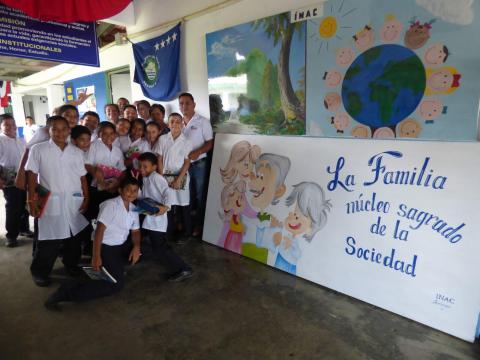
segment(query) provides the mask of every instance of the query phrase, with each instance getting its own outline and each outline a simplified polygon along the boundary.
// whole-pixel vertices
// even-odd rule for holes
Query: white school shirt
[[[168,207],[171,207],[172,197],[172,190],[163,176],[156,172],[152,172],[149,176],[142,179],[143,185],[140,198],[149,198]],[[167,213],[158,216],[150,215],[146,216],[142,225],[142,228],[154,231],[166,232],[168,223],[167,217]]]
[[[183,133],[192,145],[192,150],[196,150],[202,146],[208,141],[213,139],[213,132],[212,127],[208,119],[196,113],[195,112],[193,116],[190,120],[185,126],[183,130]],[[192,163],[206,157],[206,153],[202,153],[197,160],[193,160]]]
[[[132,148],[137,147],[140,154],[151,151],[150,150],[150,146],[147,140],[143,138],[139,138],[131,143],[129,150]],[[139,163],[138,159],[134,159],[132,164],[134,169],[139,169]]]
[[[119,148],[123,152],[121,153],[126,153],[128,150],[132,142],[128,134],[123,136],[118,136],[115,140],[113,144],[115,146]]]
[[[188,159],[188,155],[192,150],[192,146],[185,136],[181,133],[174,141],[172,134],[170,133],[161,136],[154,151],[163,157],[163,173],[169,173],[178,174],[183,166],[185,159]],[[177,205],[184,206],[189,205],[190,200],[189,183],[189,175],[187,171],[187,177],[185,189],[178,190],[172,189],[172,205]]]
[[[134,210],[135,206],[130,203],[128,212],[120,195],[118,197],[105,201],[101,204],[97,221],[102,223],[106,227],[103,238],[102,243],[106,245],[113,246],[122,245],[127,240],[130,230],[136,230],[140,229],[139,215]]]
[[[77,234],[88,225],[88,220],[78,211],[84,199],[81,184],[81,177],[86,174],[82,151],[71,144],[67,144],[63,151],[51,140],[34,145],[31,149],[24,169],[38,174],[40,184],[48,189],[51,193],[42,217],[38,219],[39,227],[39,240],[65,239]]]
[[[27,149],[30,149],[33,145],[50,140],[49,129],[48,127],[42,127],[35,133],[31,139],[27,144]]]
[[[96,141],[91,143],[85,163],[89,165],[99,165],[99,164],[117,168],[123,172],[126,168],[124,162],[123,154],[119,148],[113,145],[111,150],[105,145],[101,139],[97,139]]]
[[[12,138],[2,133],[0,136],[0,165],[6,168],[12,168],[18,171],[18,168],[21,158],[26,147],[26,143],[24,139],[16,137]]]
[[[23,134],[26,142],[29,142],[32,138],[39,128],[38,125],[34,124],[30,125],[25,125],[23,129]]]

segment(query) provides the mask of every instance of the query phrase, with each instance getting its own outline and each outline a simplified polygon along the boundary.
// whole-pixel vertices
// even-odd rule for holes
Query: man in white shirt
[[[23,129],[23,135],[27,143],[29,142],[38,129],[38,125],[36,125],[34,120],[32,116],[27,116],[25,119],[25,125]]]
[[[194,226],[194,230],[192,234],[195,237],[201,237],[202,233],[206,202],[206,196],[208,185],[209,166],[207,164],[207,154],[213,147],[213,131],[209,120],[195,112],[195,104],[193,96],[189,93],[182,93],[179,97],[179,107],[183,115],[184,125],[183,133],[192,146],[193,150],[189,155],[191,162],[189,170],[191,184],[190,189],[190,204],[195,211]]]
[[[51,118],[50,134],[52,139],[35,145],[31,148],[25,168],[28,173],[28,203],[31,215],[38,218],[38,242],[30,269],[35,283],[39,286],[48,286],[50,282],[49,276],[58,254],[60,246],[63,242],[63,263],[68,274],[77,276],[79,272],[77,266],[81,253],[80,239],[77,235],[89,224],[82,214],[87,210],[89,197],[87,181],[85,177],[86,173],[82,151],[75,146],[67,142],[70,131],[68,121],[59,115]],[[50,195],[42,211],[37,191],[38,184],[49,190]]]
[[[26,144],[24,138],[18,138],[16,133],[17,129],[15,121],[11,114],[0,115],[0,126],[1,130],[0,139],[0,189],[3,189],[5,200],[6,221],[5,226],[7,232],[6,237],[6,247],[15,247],[17,244],[17,238],[19,234],[31,235],[29,229],[28,218],[29,216],[25,209],[26,194],[23,189],[19,189],[14,186],[15,177],[17,172],[22,154],[26,148]]]

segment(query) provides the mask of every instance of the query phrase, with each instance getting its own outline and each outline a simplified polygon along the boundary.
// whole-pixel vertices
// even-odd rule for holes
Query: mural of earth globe
[[[417,107],[423,97],[426,85],[426,78],[425,69],[419,57],[411,50],[403,46],[392,44],[387,44],[374,47],[359,55],[350,66],[346,73],[343,81],[341,94],[344,106],[348,114],[357,121],[373,128],[388,126],[394,126],[413,112]]]

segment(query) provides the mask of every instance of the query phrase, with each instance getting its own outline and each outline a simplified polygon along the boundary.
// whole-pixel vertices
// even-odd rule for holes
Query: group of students
[[[165,109],[159,104],[150,105],[145,99],[132,106],[122,98],[117,103],[105,105],[106,121],[101,122],[97,113],[88,111],[82,115],[78,126],[79,114],[75,105],[67,104],[57,109],[55,115],[48,118],[46,126],[38,130],[28,144],[17,136],[15,120],[11,114],[0,115],[0,166],[4,169],[12,169],[16,174],[15,184],[0,181],[6,199],[6,214],[7,246],[14,248],[18,235],[31,235],[28,226],[28,214],[35,218],[35,233],[33,259],[30,268],[33,280],[39,286],[50,286],[50,272],[60,252],[67,274],[76,277],[82,273],[79,267],[83,243],[84,254],[91,254],[91,266],[99,272],[103,266],[117,281],[72,281],[61,285],[50,297],[45,304],[48,309],[58,309],[60,302],[69,301],[78,302],[109,295],[122,289],[124,281],[124,265],[126,258],[134,265],[141,258],[141,239],[148,239],[154,255],[169,269],[169,281],[182,281],[192,276],[193,269],[179,257],[169,245],[169,241],[184,242],[201,235],[205,205],[208,166],[205,155],[213,147],[213,134],[209,120],[195,113],[195,103],[191,93],[182,93],[179,98],[180,113],[170,113],[167,125],[164,121]],[[134,204],[139,199],[153,200],[158,210],[154,214],[140,215]],[[51,192],[43,210],[39,188]]]

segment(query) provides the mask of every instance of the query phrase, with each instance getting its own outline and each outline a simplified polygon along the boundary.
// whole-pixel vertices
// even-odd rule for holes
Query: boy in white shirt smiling
[[[116,281],[116,283],[100,280],[90,280],[85,283],[66,283],[50,296],[44,305],[50,310],[60,310],[59,302],[82,302],[111,295],[121,290],[124,285],[124,261],[127,253],[129,261],[133,264],[137,263],[141,255],[140,249],[141,237],[139,218],[138,213],[134,211],[135,206],[131,203],[136,200],[139,192],[139,183],[137,179],[127,176],[121,181],[119,189],[120,196],[106,201],[101,204],[93,248],[92,267],[98,272],[103,266]],[[134,248],[130,248],[130,243],[126,241],[130,232]]]
[[[15,121],[11,114],[0,115],[0,126],[1,130],[0,139],[0,165],[2,169],[2,175],[3,179],[0,178],[0,189],[3,189],[5,200],[6,221],[5,226],[7,231],[6,238],[6,247],[15,247],[17,244],[17,238],[20,233],[30,234],[28,220],[29,216],[25,209],[26,194],[23,189],[19,189],[14,186],[14,178],[17,172],[22,154],[25,150],[26,146],[25,140],[17,137],[16,133],[17,129]]]
[[[47,286],[51,283],[49,276],[59,252],[59,248],[63,242],[63,262],[67,272],[71,275],[77,275],[79,271],[77,265],[80,258],[80,240],[77,234],[89,224],[82,214],[87,209],[89,196],[84,163],[82,151],[75,146],[68,143],[67,138],[70,132],[69,125],[66,119],[60,116],[55,116],[50,119],[50,140],[33,146],[30,151],[25,168],[28,172],[28,203],[31,216],[39,217],[38,199],[35,190],[39,183],[51,192],[43,214],[38,220],[39,231],[38,236],[38,242],[30,269],[35,283],[39,286]]]
[[[178,282],[193,276],[193,271],[173,250],[167,242],[166,234],[168,221],[166,212],[170,210],[172,193],[167,182],[157,171],[157,156],[153,153],[147,152],[140,155],[139,160],[139,167],[142,178],[143,185],[141,194],[141,198],[149,198],[160,204],[158,213],[154,215],[147,215],[144,220],[142,226],[150,240],[153,252],[168,269],[170,273],[168,280],[174,282]]]

